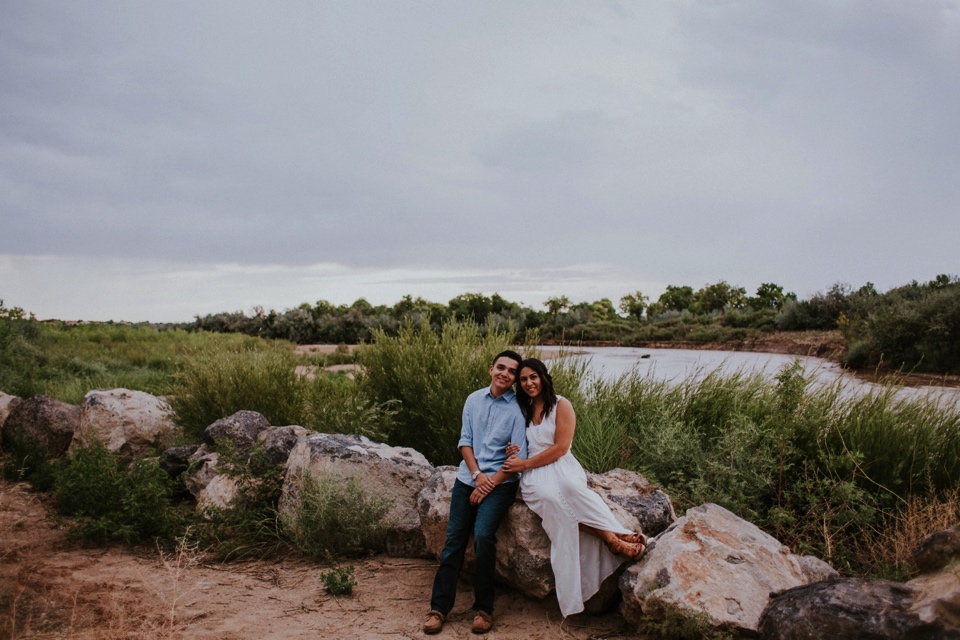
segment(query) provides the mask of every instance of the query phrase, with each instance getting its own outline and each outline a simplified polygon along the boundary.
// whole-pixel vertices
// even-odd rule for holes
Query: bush
[[[397,401],[378,403],[372,398],[367,388],[342,376],[331,376],[320,374],[313,380],[304,380],[299,424],[306,428],[325,433],[342,433],[362,435],[376,441],[386,442],[390,440],[394,424]]]
[[[489,369],[494,356],[509,347],[511,336],[509,332],[490,329],[483,336],[479,326],[470,321],[447,321],[439,335],[429,330],[418,330],[409,322],[400,327],[397,337],[392,337],[380,330],[373,333],[374,344],[362,346],[358,351],[358,361],[366,369],[359,381],[380,404],[396,402],[395,426],[390,444],[416,448],[434,464],[457,464],[461,458],[456,446],[461,428],[463,403],[471,392],[490,384]]]
[[[286,347],[277,346],[267,349],[223,351],[203,350],[188,360],[177,377],[178,386],[171,404],[178,423],[184,427],[185,436],[194,441],[201,441],[205,428],[217,420],[241,410],[258,411],[273,425],[296,425],[300,416],[301,385],[295,373],[296,359]]]
[[[307,554],[325,558],[346,555],[358,555],[371,551],[380,551],[385,547],[386,535],[389,524],[383,520],[394,505],[387,499],[369,495],[357,479],[333,474],[325,474],[318,477],[305,474],[299,480],[300,503],[298,509],[282,516],[283,529],[296,548]]]
[[[182,531],[183,523],[171,503],[172,484],[168,474],[159,467],[157,459],[139,459],[128,466],[121,463],[99,442],[94,440],[89,445],[72,450],[66,462],[57,472],[54,488],[57,508],[61,514],[73,517],[77,522],[70,532],[81,539],[91,541],[106,541],[115,540],[130,543],[146,539],[171,540]]]

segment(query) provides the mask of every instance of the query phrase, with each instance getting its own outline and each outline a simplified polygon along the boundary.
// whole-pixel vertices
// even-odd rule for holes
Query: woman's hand
[[[508,443],[508,444],[505,450],[507,456],[510,457],[515,455],[519,453],[520,449],[520,445],[512,443]]]
[[[503,471],[510,473],[516,473],[524,471],[526,468],[526,460],[516,455],[511,455],[506,461],[502,467]]]

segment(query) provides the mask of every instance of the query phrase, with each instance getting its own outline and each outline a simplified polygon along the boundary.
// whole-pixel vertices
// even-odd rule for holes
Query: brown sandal
[[[615,534],[619,539],[625,542],[632,544],[640,544],[646,546],[647,544],[647,538],[641,531],[636,533],[624,534]]]
[[[638,543],[629,543],[615,536],[606,543],[611,552],[615,554],[622,555],[632,559],[637,559],[643,554],[646,548],[644,544]]]

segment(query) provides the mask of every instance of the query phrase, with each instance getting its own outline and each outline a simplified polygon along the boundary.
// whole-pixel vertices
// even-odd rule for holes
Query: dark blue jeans
[[[508,509],[514,500],[519,483],[513,482],[500,484],[477,506],[470,505],[469,498],[474,488],[457,480],[452,491],[449,522],[446,533],[446,540],[432,590],[431,609],[447,615],[453,607],[456,596],[456,587],[470,535],[474,538],[475,563],[473,584],[475,595],[473,609],[493,613],[496,552],[496,532]]]

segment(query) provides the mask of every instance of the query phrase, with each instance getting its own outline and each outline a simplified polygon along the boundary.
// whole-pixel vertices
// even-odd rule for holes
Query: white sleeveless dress
[[[566,617],[583,611],[585,601],[595,594],[603,581],[614,572],[625,559],[612,553],[599,537],[580,531],[578,524],[582,523],[598,529],[628,534],[632,532],[620,524],[600,497],[587,487],[585,471],[569,450],[563,457],[548,465],[524,471],[521,476],[520,487],[522,498],[529,507],[542,518],[544,528],[551,541],[551,562],[555,577],[557,595],[562,614]],[[538,425],[531,424],[526,430],[528,455],[532,457],[554,444],[557,408]]]

